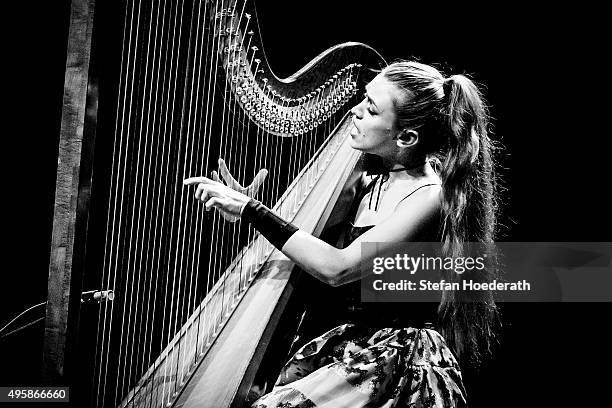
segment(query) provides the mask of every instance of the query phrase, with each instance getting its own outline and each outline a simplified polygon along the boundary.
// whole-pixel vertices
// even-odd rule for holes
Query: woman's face
[[[397,132],[395,121],[394,99],[401,96],[396,86],[379,74],[366,86],[366,93],[363,100],[357,105],[351,109],[354,127],[351,131],[351,147],[357,150],[378,155],[384,158],[392,156],[398,150],[394,137]]]

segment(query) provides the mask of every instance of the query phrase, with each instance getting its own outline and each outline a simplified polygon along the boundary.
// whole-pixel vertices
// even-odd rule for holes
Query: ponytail
[[[476,85],[468,78],[462,75],[455,75],[443,80],[444,95],[442,111],[442,130],[448,145],[440,161],[439,173],[443,182],[442,231],[443,252],[445,256],[460,257],[465,256],[466,243],[471,242],[490,244],[495,240],[497,204],[494,165],[494,147],[488,135],[488,111],[481,94]],[[453,345],[459,357],[478,364],[483,357],[490,354],[494,335],[498,324],[498,313],[491,291],[462,291],[444,291],[439,308],[439,325],[444,336]],[[461,274],[451,272],[445,277],[451,281],[470,280],[478,282],[490,282],[498,272],[495,254],[488,254],[488,267],[482,271],[474,270]]]
[[[431,66],[411,61],[398,61],[383,69],[383,76],[403,92],[403,96],[395,101],[396,124],[399,129],[417,129],[421,137],[416,154],[424,154],[430,158],[442,181],[443,197],[441,212],[441,236],[443,255],[451,257],[463,257],[467,243],[482,243],[488,251],[495,239],[497,210],[495,165],[494,160],[495,147],[488,135],[488,109],[478,88],[467,76],[455,75],[445,79],[437,69]],[[461,360],[478,364],[483,357],[490,353],[498,320],[498,313],[491,291],[444,291],[438,310],[438,328]],[[487,253],[487,269],[467,271],[461,275],[451,271],[444,279],[455,282],[468,279],[478,282],[490,282],[498,271],[495,253]]]

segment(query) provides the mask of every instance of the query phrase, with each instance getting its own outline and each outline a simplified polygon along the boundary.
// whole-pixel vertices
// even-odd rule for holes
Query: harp
[[[374,49],[360,43],[345,43],[326,50],[289,78],[274,76],[262,47],[254,3],[244,0],[127,0],[122,3],[72,0],[50,261],[44,348],[44,379],[48,385],[72,385],[71,398],[79,406],[106,407],[218,407],[243,405],[254,378],[275,337],[299,274],[293,264],[250,228],[204,212],[181,182],[186,176],[208,174],[217,167],[216,157],[226,157],[237,180],[250,180],[259,168],[267,168],[271,174],[256,198],[273,207],[277,213],[316,235],[323,230],[353,169],[358,157],[346,142],[351,123],[346,114],[360,88],[385,61]]]

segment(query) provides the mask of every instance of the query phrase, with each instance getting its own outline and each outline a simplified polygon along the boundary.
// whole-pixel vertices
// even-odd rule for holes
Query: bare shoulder
[[[412,212],[416,210],[427,212],[433,212],[439,210],[442,204],[443,192],[441,184],[432,184],[430,185],[424,185],[420,187],[399,203],[396,208],[396,211],[408,211]]]
[[[434,235],[437,230],[436,226],[439,219],[442,202],[441,197],[442,191],[440,185],[434,185],[430,186],[424,186],[415,191],[405,200],[398,204],[394,211],[387,217],[370,230],[365,233],[356,240],[351,245],[360,242],[390,242],[417,241],[431,238],[426,238]]]

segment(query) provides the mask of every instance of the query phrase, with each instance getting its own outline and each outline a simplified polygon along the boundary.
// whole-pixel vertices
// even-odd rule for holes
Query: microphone
[[[104,301],[112,301],[114,298],[114,294],[113,290],[90,290],[92,291],[83,292],[81,298],[81,303],[85,304],[96,303],[100,303]]]

